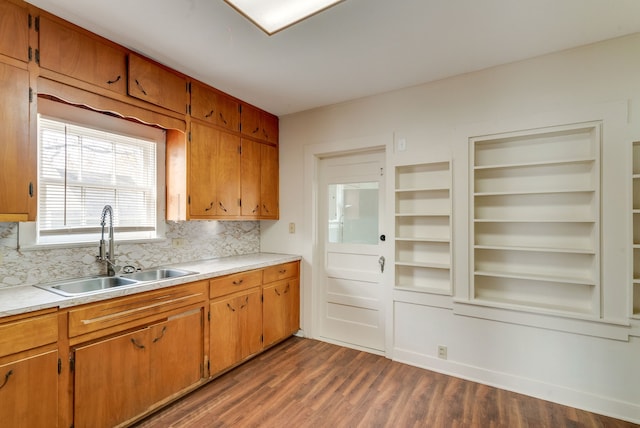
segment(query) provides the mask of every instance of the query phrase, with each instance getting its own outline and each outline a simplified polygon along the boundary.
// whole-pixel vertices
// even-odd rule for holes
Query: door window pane
[[[364,244],[378,245],[378,182],[360,183],[330,184],[328,188],[328,242],[333,243]]]

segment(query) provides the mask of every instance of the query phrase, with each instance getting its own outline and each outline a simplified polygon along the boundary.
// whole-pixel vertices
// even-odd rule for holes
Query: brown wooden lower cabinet
[[[57,427],[57,421],[58,403],[57,399],[58,389],[58,350],[54,350],[28,357],[6,364],[0,365],[0,425],[7,427]]]
[[[262,347],[261,337],[262,331],[261,289],[258,287],[213,300],[210,305],[211,322],[210,327],[210,372],[213,376],[242,361],[248,357],[261,351]]]
[[[203,312],[201,308],[176,315],[166,321],[129,333],[75,348],[74,411],[74,427],[112,427],[129,420],[152,409],[154,405],[195,384],[202,378]]]
[[[294,334],[299,328],[299,279],[295,278],[283,280],[264,286],[263,291],[263,345],[266,347],[274,344]]]

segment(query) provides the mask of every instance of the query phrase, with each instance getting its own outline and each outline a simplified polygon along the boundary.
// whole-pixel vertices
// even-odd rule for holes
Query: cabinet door
[[[263,137],[262,138],[266,141],[270,143],[278,144],[279,134],[279,120],[277,116],[264,112],[262,112],[262,121],[261,121]]]
[[[43,16],[40,19],[40,66],[45,68],[121,94],[126,94],[126,53],[110,45],[77,29],[62,24]]]
[[[240,216],[240,138],[232,134],[221,131],[219,133],[219,146],[217,164],[217,192],[218,200],[216,208],[217,210],[217,215],[221,217],[236,216]]]
[[[236,294],[213,301],[210,305],[211,322],[210,343],[210,354],[211,374],[213,375],[242,361],[247,357],[260,351],[262,346],[260,338],[262,327],[262,320],[260,292],[259,287],[242,294]]]
[[[261,211],[260,179],[261,173],[261,144],[247,139],[242,139],[241,172],[241,194],[242,200],[241,215],[244,217],[253,217],[258,218]]]
[[[29,60],[28,49],[29,51],[29,14],[26,8],[11,2],[5,1],[0,1],[0,54],[5,55],[26,62]]]
[[[187,92],[186,79],[176,74],[137,55],[130,53],[129,58],[128,92],[130,96],[140,99],[176,112],[184,114],[187,106]]]
[[[150,362],[149,366],[150,372],[150,394],[149,401],[154,404],[196,383],[202,378],[204,357],[203,350],[203,314],[201,308],[175,317],[165,322],[150,327]]]
[[[192,121],[191,141],[190,141],[188,174],[189,212],[191,218],[222,218],[240,215],[240,139],[236,136],[212,127]]]
[[[191,141],[189,142],[188,159],[188,176],[189,212],[190,216],[202,217],[215,215],[215,209],[214,204],[217,204],[216,185],[216,165],[218,154],[218,144],[219,132],[217,129],[194,122],[192,122],[191,131]]]
[[[279,172],[278,147],[264,144],[261,145],[260,195],[261,207],[261,218],[272,219],[279,219]]]
[[[263,288],[263,324],[264,346],[268,346],[284,339],[288,337],[297,331],[299,326],[299,279],[287,279],[289,280],[278,281]]]
[[[146,410],[149,403],[148,393],[149,377],[149,328],[96,343],[75,349],[74,428],[97,428],[101,427],[110,428],[130,419]]]
[[[235,131],[239,131],[240,116],[239,111],[239,103],[234,99],[212,88],[207,87],[196,82],[192,82],[191,87],[191,113],[192,117]]]
[[[241,132],[246,135],[266,142],[277,144],[278,142],[278,117],[246,104],[242,104],[241,121]]]
[[[35,172],[35,164],[32,168],[31,161],[36,159],[30,157],[31,147],[29,137],[29,75],[28,70],[0,63],[0,137],[0,221],[26,221],[29,215],[35,180],[31,177]]]
[[[0,366],[0,425],[7,427],[52,427],[57,425],[57,394],[58,374],[57,370],[58,356],[57,350],[45,353]]]

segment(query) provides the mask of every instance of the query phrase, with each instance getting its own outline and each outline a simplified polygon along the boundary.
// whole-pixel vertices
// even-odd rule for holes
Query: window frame
[[[136,121],[128,120],[110,113],[104,113],[44,98],[38,98],[38,114],[50,119],[64,121],[68,123],[80,126],[154,141],[156,145],[156,230],[155,237],[132,237],[120,234],[116,231],[116,241],[127,243],[155,242],[164,240],[166,227],[165,214],[166,206],[165,199],[166,195],[165,172],[166,130]],[[38,219],[33,222],[19,223],[18,249],[34,249],[88,247],[96,245],[100,238],[99,233],[59,235],[67,237],[72,237],[76,239],[65,239],[58,242],[40,242],[39,237]],[[38,167],[38,179],[40,182],[40,156],[39,151],[37,155]],[[100,227],[100,219],[96,217],[96,227]]]

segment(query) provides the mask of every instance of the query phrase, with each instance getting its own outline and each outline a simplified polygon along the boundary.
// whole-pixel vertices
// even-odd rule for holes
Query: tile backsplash
[[[131,244],[116,243],[116,259],[118,266],[131,265],[144,269],[152,267],[206,259],[259,252],[260,244],[260,223],[256,221],[193,221],[189,222],[167,222],[165,239],[159,242]],[[18,223],[0,223],[0,288],[49,282],[69,278],[87,276],[106,273],[104,264],[97,261],[98,241],[91,247],[33,250],[18,250]],[[183,246],[177,247],[173,245],[174,239],[182,239]]]

